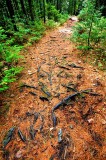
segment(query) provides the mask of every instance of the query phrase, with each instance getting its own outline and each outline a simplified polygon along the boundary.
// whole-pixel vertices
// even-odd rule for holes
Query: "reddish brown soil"
[[[36,44],[32,46],[25,49],[22,54],[26,57],[20,63],[24,68],[23,72],[20,75],[18,81],[12,84],[10,90],[6,92],[1,97],[1,108],[7,105],[11,105],[7,114],[7,115],[1,117],[0,126],[0,139],[1,145],[3,140],[6,133],[11,127],[16,126],[14,134],[11,141],[7,145],[3,150],[1,146],[0,156],[0,160],[18,160],[64,160],[62,159],[69,160],[105,160],[106,158],[106,99],[105,95],[106,91],[105,84],[106,78],[106,74],[94,67],[88,64],[83,60],[79,58],[79,54],[74,44],[70,42],[69,38],[71,33],[69,33],[69,28],[74,24],[69,21],[63,26],[58,28],[52,31],[47,32],[45,36]],[[79,91],[91,88],[94,92],[100,94],[98,95],[82,94],[78,96],[66,106],[62,106],[54,112],[57,118],[57,124],[54,128],[51,115],[52,108],[66,97],[71,94],[75,93],[75,91],[71,89],[67,89],[64,85],[69,85],[70,82],[71,87]],[[39,112],[39,116],[37,120],[33,126],[37,131],[34,140],[32,140],[29,133],[30,127],[33,123],[34,114],[32,113]],[[19,128],[26,137],[26,142],[22,142],[22,141],[16,132]],[[62,141],[60,144],[58,141],[58,133],[59,129],[62,129]],[[77,65],[84,68],[73,68],[68,65],[73,63]],[[48,97],[42,90],[42,86],[46,91],[50,92],[52,96]],[[35,86],[37,88],[20,87],[23,83],[31,86]],[[42,101],[39,96],[46,96],[50,101]],[[43,115],[44,121],[43,129],[40,132],[40,126],[43,124],[42,119]],[[32,95],[30,92],[36,93],[36,96]],[[28,116],[28,112],[33,115]]]

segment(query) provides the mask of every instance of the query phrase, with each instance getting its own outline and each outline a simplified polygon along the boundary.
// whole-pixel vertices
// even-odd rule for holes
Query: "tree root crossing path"
[[[106,160],[106,104],[105,100],[106,88],[105,89],[106,74],[99,70],[94,66],[90,65],[84,58],[82,59],[79,52],[76,47],[70,40],[74,23],[72,20],[68,20],[64,25],[50,31],[47,31],[43,38],[38,42],[29,47],[25,48],[22,52],[25,58],[21,60],[20,65],[24,67],[23,72],[19,75],[19,79],[11,85],[10,89],[1,97],[3,106],[10,106],[7,114],[5,117],[1,117],[0,126],[0,139],[1,145],[0,160],[6,160],[55,160]]]

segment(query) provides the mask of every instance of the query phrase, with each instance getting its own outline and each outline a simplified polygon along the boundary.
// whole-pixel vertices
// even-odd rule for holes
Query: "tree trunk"
[[[90,40],[92,28],[93,20],[93,14],[92,17],[89,30],[88,35],[88,49],[90,49]]]
[[[31,20],[34,21],[33,8],[33,4],[32,0],[28,0],[29,8],[30,12]]]
[[[74,7],[73,5],[74,9],[73,7],[74,11],[73,9],[73,14],[76,15],[76,0],[72,1],[74,2]]]
[[[58,11],[59,9],[59,0],[57,0],[57,7],[56,7]]]
[[[46,22],[46,18],[45,7],[45,0],[43,0],[43,12],[44,24]]]
[[[10,15],[10,17],[12,21],[14,28],[15,31],[17,31],[17,28],[15,23],[14,16],[15,16],[14,11],[11,0],[6,0],[7,7]]]
[[[62,10],[62,0],[60,0],[60,8],[59,9],[61,14]]]
[[[25,23],[28,24],[28,17],[25,7],[24,1],[22,0],[20,0],[22,11],[24,15],[25,19]]]
[[[22,10],[25,16],[26,14],[27,16],[26,11],[24,5],[24,4],[23,0],[20,0]]]

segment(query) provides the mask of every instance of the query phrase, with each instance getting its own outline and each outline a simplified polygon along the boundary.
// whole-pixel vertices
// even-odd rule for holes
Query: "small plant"
[[[89,51],[85,53],[90,53],[90,51],[91,49],[93,54],[94,53],[95,57],[96,56],[98,60],[100,60],[104,63],[106,63],[105,56],[106,58],[106,51],[105,53],[106,47],[106,18],[102,17],[100,12],[96,9],[95,4],[95,0],[89,0],[87,1],[85,0],[83,4],[83,8],[80,12],[79,16],[79,22],[73,28],[73,34],[71,40],[77,43],[78,47],[78,49],[85,51]]]
[[[14,45],[14,46],[9,45],[9,40],[7,40],[7,37],[5,33],[5,29],[4,31],[1,27],[0,36],[0,92],[4,91],[9,88],[9,83],[10,83],[16,80],[16,75],[22,71],[22,68],[21,67],[17,67],[16,64],[18,62],[19,58],[21,58],[23,57],[19,55],[19,53],[22,48],[22,47]],[[14,38],[10,38],[10,42],[11,40],[12,39]]]
[[[56,8],[55,6],[50,3],[48,4],[47,5],[47,11],[48,19],[56,21],[58,21],[59,17],[59,12]]]
[[[12,67],[11,69],[5,68],[4,67],[4,71],[2,73],[2,79],[0,83],[0,92],[3,91],[7,90],[9,87],[9,85],[8,84],[15,81],[16,79],[16,75],[22,71],[22,67]]]
[[[46,23],[46,28],[48,29],[52,29],[56,27],[56,22],[53,20],[48,20]]]
[[[69,17],[68,14],[59,14],[59,20],[58,20],[60,24],[61,25],[65,23]]]

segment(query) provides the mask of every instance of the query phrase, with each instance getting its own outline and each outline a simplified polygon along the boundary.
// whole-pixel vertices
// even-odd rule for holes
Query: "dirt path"
[[[48,32],[39,43],[32,46],[24,50],[25,59],[21,63],[25,68],[18,81],[12,85],[10,90],[4,95],[2,105],[11,105],[7,116],[1,117],[0,134],[0,142],[2,142],[6,133],[11,127],[16,126],[15,130],[11,140],[6,146],[5,149],[1,149],[1,160],[5,159],[8,160],[56,160],[104,160],[106,159],[106,107],[105,96],[106,90],[105,85],[106,75],[92,66],[86,63],[78,57],[78,52],[73,44],[69,40],[72,31],[69,28],[74,24],[69,21],[67,23],[55,30]],[[84,93],[79,94],[70,101],[63,103],[54,113],[57,118],[51,116],[52,108],[60,102],[66,97],[79,91],[91,88],[90,94]],[[24,136],[25,134],[26,140],[20,134],[19,129]],[[54,128],[53,125],[53,119],[54,121]],[[4,152],[4,158],[2,157]]]

